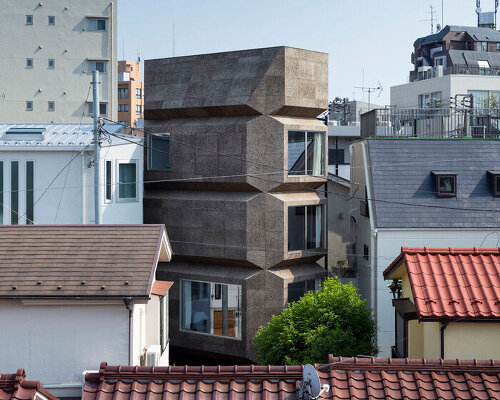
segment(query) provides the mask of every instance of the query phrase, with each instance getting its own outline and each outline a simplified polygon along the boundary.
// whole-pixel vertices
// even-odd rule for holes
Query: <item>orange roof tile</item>
[[[283,400],[287,398],[298,400],[298,389],[302,374],[302,366],[193,366],[147,367],[111,366],[102,363],[99,373],[90,373],[86,375],[82,400],[112,399],[121,400],[143,400],[150,399],[177,400],[182,397],[194,400],[216,399],[221,400]],[[316,365],[322,383],[332,386],[330,392],[322,395],[321,399],[402,399],[440,398],[447,399],[500,398],[500,361],[486,360],[445,360],[369,358],[347,358],[330,356],[328,365]]]
[[[420,318],[431,318],[500,319],[500,248],[424,248],[402,247],[401,253],[384,272],[385,277],[404,261],[409,278],[412,292],[417,311]]]

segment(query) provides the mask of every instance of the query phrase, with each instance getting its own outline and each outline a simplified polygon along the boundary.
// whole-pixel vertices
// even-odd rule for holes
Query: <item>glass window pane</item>
[[[19,208],[19,168],[18,161],[12,161],[11,164],[11,207],[10,205],[11,211],[11,224],[16,225],[19,223],[19,212],[18,214]]]
[[[170,168],[169,161],[169,155],[170,139],[169,135],[161,135],[150,134],[148,137],[149,144],[148,145],[148,170],[167,170]]]
[[[33,224],[34,218],[34,161],[27,161],[26,164],[26,224]]]
[[[4,203],[4,199],[3,192],[4,188],[3,181],[3,163],[4,162],[0,161],[0,225],[4,224],[3,223]]]
[[[136,198],[137,191],[136,186],[136,163],[132,163],[128,164],[119,164],[119,199],[129,199]]]
[[[299,250],[304,249],[305,239],[305,206],[300,206],[298,207],[288,207],[288,251]]]
[[[323,234],[323,225],[322,208],[321,204],[316,206],[307,206],[307,244],[306,249],[314,249],[321,248],[323,242],[322,238]]]
[[[106,173],[105,180],[105,199],[107,200],[111,200],[112,186],[112,162],[110,161],[106,161],[106,166],[105,175]]]
[[[290,175],[304,175],[306,167],[305,164],[305,132],[301,131],[288,131],[288,169]]]
[[[97,30],[106,30],[106,20],[104,19],[101,19],[97,20]]]
[[[182,328],[186,330],[208,333],[210,332],[210,296],[209,283],[190,281],[182,281]]]
[[[324,171],[323,167],[324,161],[323,141],[324,133],[320,132],[307,132],[307,175],[323,175]]]

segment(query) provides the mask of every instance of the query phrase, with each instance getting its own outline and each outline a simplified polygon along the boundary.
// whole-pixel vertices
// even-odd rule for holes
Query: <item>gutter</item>
[[[132,298],[130,297],[123,297],[123,302],[124,300],[125,307],[128,311],[128,345],[128,355],[129,365],[133,365],[132,363],[131,356],[132,350],[131,352],[132,344],[132,333],[133,313],[132,315],[133,310],[130,306],[130,305]]]
[[[445,351],[444,350],[445,341],[444,338],[444,332],[448,325],[449,325],[449,322],[450,321],[442,322],[442,323],[440,327],[440,341],[441,349],[440,358],[442,359],[446,358],[444,356]]]

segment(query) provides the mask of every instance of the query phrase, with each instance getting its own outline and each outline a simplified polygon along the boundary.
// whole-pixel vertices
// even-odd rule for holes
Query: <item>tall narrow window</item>
[[[119,189],[119,199],[124,200],[133,200],[137,199],[137,191],[136,168],[136,163],[135,162],[131,163],[119,163],[119,184],[118,182]]]
[[[147,150],[148,164],[148,170],[168,170],[170,166],[169,165],[169,160],[170,136],[167,134],[148,134],[147,138],[148,146]]]
[[[164,351],[168,343],[168,315],[167,311],[168,297],[168,293],[161,297],[160,298],[160,341],[162,353]]]
[[[3,186],[3,163],[4,162],[0,161],[0,225],[4,224],[3,223],[4,205]]]
[[[26,68],[33,68],[33,59],[31,58],[27,58],[26,61]]]
[[[112,162],[110,161],[106,161],[105,170],[105,200],[107,201],[111,201],[112,193]]]
[[[11,212],[11,224],[16,226],[19,222],[19,161],[11,161],[11,206],[10,204]]]
[[[48,68],[50,69],[54,69],[55,67],[55,59],[48,59]]]
[[[55,102],[53,101],[48,101],[48,111],[55,111]]]
[[[26,25],[33,25],[33,15],[26,15]]]
[[[141,88],[136,88],[136,97],[137,99],[141,99],[142,95],[142,91]]]
[[[48,25],[55,25],[55,16],[48,16]]]
[[[27,161],[26,164],[26,224],[33,224],[34,222],[34,161]]]
[[[288,175],[323,175],[325,170],[324,143],[325,132],[295,131],[288,131]]]
[[[311,206],[304,206],[288,207],[288,250],[291,251],[323,248],[324,240],[324,226],[323,205],[313,205]]]

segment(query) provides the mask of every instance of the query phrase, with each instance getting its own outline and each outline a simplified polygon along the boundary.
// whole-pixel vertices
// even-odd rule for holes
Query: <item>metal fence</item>
[[[472,67],[464,65],[454,65],[447,68],[429,67],[429,69],[425,71],[420,72],[414,71],[410,71],[410,76],[409,78],[410,82],[418,81],[449,75],[479,75],[496,76],[500,76],[500,68],[496,67],[484,68],[476,67]]]
[[[434,109],[376,109],[361,115],[361,137],[379,136],[384,137],[410,137],[433,138],[500,138],[500,109],[477,109],[455,108],[438,108]]]

